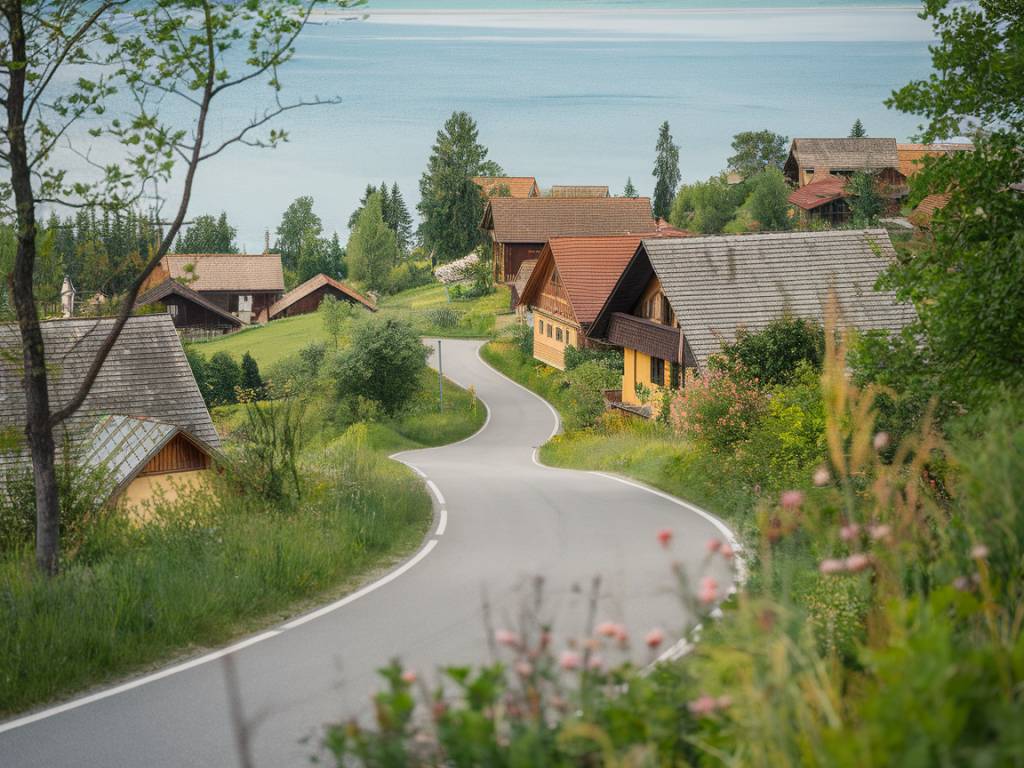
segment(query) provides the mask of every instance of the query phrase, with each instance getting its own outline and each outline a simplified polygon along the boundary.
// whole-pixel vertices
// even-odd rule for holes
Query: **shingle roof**
[[[526,285],[536,266],[538,259],[527,259],[522,262],[512,284],[512,303],[514,308],[518,304]]]
[[[835,169],[871,170],[900,167],[895,138],[797,138],[792,141],[791,152],[801,167],[817,167]]]
[[[946,143],[924,144],[903,143],[897,145],[897,151],[899,162],[899,171],[908,178],[920,169],[920,161],[925,157],[943,155],[961,151],[973,151],[973,145],[968,143]]]
[[[268,292],[284,292],[284,282],[281,256],[277,254],[246,255],[242,254],[167,254],[160,263],[171,279],[187,284],[193,291]],[[190,264],[195,264],[193,272],[185,268]]]
[[[557,198],[601,198],[609,196],[609,187],[598,185],[556,185],[551,187],[550,196]]]
[[[129,318],[83,405],[64,425],[73,444],[80,442],[101,416],[116,414],[157,420],[178,427],[212,449],[219,449],[220,442],[186,358],[170,316],[161,314]],[[50,372],[49,377],[51,408],[57,409],[73,395],[99,347],[114,322],[113,318],[57,320],[41,323]],[[0,324],[0,398],[0,429],[20,430],[24,427],[25,408],[20,369],[20,337],[16,325]],[[23,454],[0,453],[0,477],[11,467],[27,466],[28,456]]]
[[[914,225],[924,229],[930,228],[933,217],[936,212],[946,206],[949,202],[951,195],[947,193],[929,195],[922,199],[912,212],[908,218]]]
[[[793,191],[788,198],[788,202],[804,210],[811,210],[845,196],[845,191],[847,180],[841,177],[828,175]]]
[[[505,198],[491,198],[485,210],[482,228],[493,229],[494,239],[499,242],[542,243],[554,237],[616,235],[653,233],[656,229],[648,198],[558,198],[544,197],[523,199]]]
[[[205,299],[202,295],[170,278],[139,295],[135,304],[136,308],[158,302],[170,295],[177,295],[192,302],[217,315],[231,324],[238,326],[245,324],[238,318]]]
[[[330,277],[326,274],[320,273],[301,284],[287,293],[270,307],[269,314],[271,319],[302,298],[325,285],[329,285],[372,311],[376,311],[375,305],[366,298],[347,285]]]
[[[480,187],[485,196],[490,196],[501,187],[506,187],[510,196],[514,198],[526,198],[538,195],[536,179],[532,177],[474,177],[473,182]]]
[[[855,327],[861,330],[899,330],[916,317],[911,305],[897,303],[894,292],[873,290],[878,277],[894,260],[896,255],[885,229],[717,236],[681,239],[645,239],[644,249],[701,368],[709,356],[719,351],[722,340],[733,340],[739,327],[755,332],[786,313],[824,322],[832,289],[838,301],[841,327]]]

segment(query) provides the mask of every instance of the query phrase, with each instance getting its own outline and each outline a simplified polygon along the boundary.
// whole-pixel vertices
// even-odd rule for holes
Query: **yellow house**
[[[779,233],[687,238],[644,238],[589,330],[590,337],[624,349],[622,403],[628,408],[653,415],[660,390],[682,387],[706,369],[709,358],[719,352],[723,342],[732,342],[741,328],[755,333],[782,316],[798,316],[823,323],[833,295],[839,305],[838,327],[896,332],[914,319],[913,307],[898,302],[893,292],[873,289],[878,276],[895,260],[895,252],[885,229]]]

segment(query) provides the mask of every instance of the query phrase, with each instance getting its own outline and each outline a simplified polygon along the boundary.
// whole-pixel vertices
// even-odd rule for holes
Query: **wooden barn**
[[[340,301],[344,301],[371,311],[377,311],[374,304],[346,284],[321,273],[298,286],[287,293],[270,307],[269,315],[271,320],[316,312],[325,296],[333,296]]]
[[[827,175],[795,190],[789,195],[788,202],[796,209],[801,220],[805,223],[820,221],[834,227],[844,225],[851,218],[851,209],[848,202],[849,196],[846,189],[847,179],[839,176]]]
[[[545,244],[552,238],[639,234],[654,234],[658,226],[652,217],[649,198],[554,198],[548,197],[520,199],[495,197],[488,200],[481,226],[491,242],[496,283],[513,283],[523,261],[538,258]]]
[[[176,328],[186,336],[200,333],[204,334],[229,333],[244,326],[241,320],[206,299],[200,294],[168,277],[165,281],[143,293],[136,300],[136,307],[143,307],[155,305],[162,307],[171,318]]]
[[[907,178],[900,170],[900,160],[895,138],[855,138],[809,139],[799,138],[792,141],[790,152],[783,170],[787,179],[797,187],[803,187],[829,175],[846,178],[858,172],[874,173],[880,183],[896,194],[907,195]]]
[[[471,180],[480,188],[484,197],[503,197],[524,198],[539,197],[540,193],[535,177],[475,177]]]
[[[952,153],[975,150],[971,143],[935,143],[931,144],[909,143],[902,143],[897,145],[897,152],[899,163],[899,169],[903,176],[909,179],[919,171],[923,160],[928,157],[944,156]]]

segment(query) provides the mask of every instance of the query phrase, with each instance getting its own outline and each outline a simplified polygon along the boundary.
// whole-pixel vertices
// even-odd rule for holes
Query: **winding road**
[[[304,765],[316,750],[322,724],[365,713],[380,682],[374,671],[394,656],[426,676],[440,665],[486,661],[490,659],[481,603],[486,594],[497,626],[514,627],[535,575],[545,577],[545,614],[554,620],[556,639],[580,635],[585,622],[587,586],[595,575],[603,577],[598,618],[624,621],[635,636],[661,625],[674,640],[692,620],[680,605],[670,569],[672,558],[685,564],[693,578],[709,573],[725,585],[732,577],[722,560],[705,565],[705,541],[729,534],[719,522],[697,508],[622,479],[603,474],[545,468],[536,461],[535,450],[557,430],[557,417],[548,404],[487,366],[478,356],[479,341],[445,341],[443,345],[445,374],[463,386],[472,385],[490,413],[486,425],[472,438],[444,447],[407,452],[396,457],[422,474],[435,498],[435,522],[421,549],[392,572],[348,597],[215,652],[48,709],[0,723],[0,764],[6,768],[239,766],[225,678],[224,656],[231,655],[245,720],[251,724],[251,750],[256,766]],[[670,554],[660,550],[655,533],[665,527],[676,533]]]

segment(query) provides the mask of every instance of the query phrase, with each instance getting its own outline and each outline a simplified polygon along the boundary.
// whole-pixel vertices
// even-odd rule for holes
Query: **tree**
[[[863,124],[859,118],[857,118],[851,128],[849,135],[850,138],[863,138],[867,136],[866,130]]]
[[[348,270],[351,277],[375,290],[381,290],[386,288],[389,271],[398,262],[400,255],[395,234],[383,220],[380,194],[375,194],[370,196],[351,233],[347,248]]]
[[[487,159],[488,150],[478,141],[478,128],[467,112],[454,112],[437,134],[427,166],[420,180],[420,201],[417,207],[421,215],[420,235],[424,248],[434,253],[435,262],[440,263],[465,256],[484,241],[479,227],[484,207],[484,199],[472,178],[476,176],[487,175],[501,168],[491,168]]]
[[[635,199],[640,196],[630,177],[628,177],[626,184],[623,191],[623,197]]]
[[[739,198],[740,192],[731,188],[721,177],[715,177],[703,182],[698,182],[681,188],[674,202],[670,216],[670,222],[673,226],[706,234],[718,234],[733,219],[742,200]]]
[[[322,315],[322,321],[325,332],[332,340],[335,350],[338,345],[344,323],[352,314],[352,305],[346,301],[339,301],[334,295],[325,295],[317,311]]]
[[[392,318],[371,318],[357,325],[353,332],[352,341],[345,351],[333,359],[330,372],[340,398],[359,396],[378,402],[385,412],[392,415],[402,410],[418,390],[430,351],[421,341],[417,332],[411,324]]]
[[[242,381],[242,371],[238,363],[226,352],[218,352],[212,356],[206,365],[206,377],[209,394],[209,403],[214,406],[233,404],[238,401],[237,390]]]
[[[313,210],[314,202],[311,196],[301,196],[291,203],[283,214],[281,222],[277,229],[277,240],[274,247],[281,255],[283,265],[286,269],[297,270],[305,248],[317,248],[323,228],[321,219]]]
[[[413,221],[396,180],[392,186],[390,199],[391,205],[391,219],[387,222],[395,233],[399,247],[404,254],[408,254],[409,250],[412,245]]]
[[[779,231],[789,229],[791,224],[789,201],[790,189],[781,171],[777,168],[772,167],[751,179],[752,189],[748,201],[750,214],[757,222],[761,231]]]
[[[728,160],[728,168],[741,175],[744,179],[752,177],[772,167],[781,170],[788,156],[788,137],[774,133],[768,130],[746,131],[738,133],[733,137],[732,146],[734,154]]]
[[[172,0],[130,5],[120,0],[84,3],[67,0],[8,0],[0,5],[0,30],[5,60],[2,104],[5,123],[0,134],[0,164],[9,180],[0,191],[4,214],[14,221],[18,242],[9,280],[21,338],[22,379],[26,405],[25,435],[32,460],[37,522],[36,557],[38,567],[48,575],[58,572],[60,526],[54,431],[80,408],[129,317],[141,285],[173,244],[187,215],[192,191],[202,164],[237,143],[274,147],[288,135],[268,126],[279,114],[316,102],[282,101],[279,69],[294,55],[294,44],[318,1],[266,0],[258,4]],[[53,411],[49,397],[49,373],[34,287],[39,228],[38,206],[100,207],[105,211],[125,211],[145,197],[161,205],[160,191],[169,183],[178,161],[181,194],[155,248],[148,250],[128,281],[120,311],[100,344],[88,369],[68,398]],[[253,83],[266,82],[273,95],[269,107],[235,129],[226,124],[216,139],[206,136],[211,112],[240,86],[247,86],[247,100],[254,99]],[[65,164],[80,132],[89,144],[106,140],[121,156],[100,166],[75,160]],[[166,124],[151,106],[158,101],[176,101],[175,125]],[[126,93],[115,117],[107,107],[119,88]],[[88,131],[78,131],[76,124],[88,118]],[[184,119],[192,130],[180,130]]]
[[[670,215],[672,206],[680,180],[679,159],[679,147],[672,141],[669,124],[666,120],[660,127],[658,139],[656,145],[656,159],[652,174],[656,180],[653,204],[654,216],[660,218],[666,218]]]
[[[222,212],[217,218],[211,215],[203,215],[196,217],[192,224],[179,235],[176,247],[177,253],[200,254],[223,253],[237,253],[237,246],[235,240],[237,231],[227,220],[226,212]]]
[[[378,189],[372,184],[368,184],[363,195],[360,199],[358,206],[350,215],[348,222],[348,226],[350,230],[354,228],[357,218],[365,206],[370,196],[378,192]]]
[[[248,351],[243,356],[241,362],[239,387],[258,399],[262,398],[264,387],[264,383],[259,370],[257,362]]]
[[[880,217],[884,211],[884,202],[878,192],[878,180],[873,173],[859,172],[850,177],[846,189],[850,196],[848,200],[852,212],[851,221],[855,227],[866,227],[877,226]]]
[[[711,365],[720,369],[738,373],[743,376],[757,379],[760,385],[789,384],[802,361],[820,371],[823,363],[825,350],[825,333],[821,325],[799,317],[783,317],[772,322],[760,331],[752,332],[741,329],[737,332],[735,341],[722,344],[721,352],[710,360]]]

